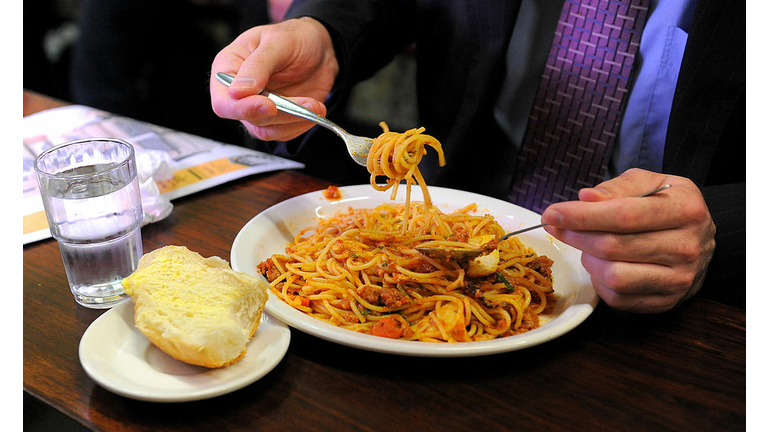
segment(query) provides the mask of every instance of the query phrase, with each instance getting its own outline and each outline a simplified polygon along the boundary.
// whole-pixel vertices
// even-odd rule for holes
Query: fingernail
[[[258,108],[258,112],[262,115],[267,116],[271,115],[271,113],[269,107],[263,105]]]
[[[557,226],[561,225],[562,220],[563,216],[559,211],[555,210],[547,209],[542,215],[541,222],[551,225]]]
[[[592,189],[602,195],[606,198],[610,198],[611,196],[610,192],[604,188],[596,187]]]
[[[239,88],[249,88],[253,87],[254,83],[254,79],[249,77],[236,77],[232,82],[230,86],[230,87]]]

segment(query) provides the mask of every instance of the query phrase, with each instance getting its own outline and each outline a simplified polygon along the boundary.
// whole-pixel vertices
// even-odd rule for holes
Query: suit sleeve
[[[412,2],[396,0],[296,0],[287,13],[286,18],[311,17],[322,23],[330,31],[340,68],[340,72],[335,86],[343,90],[349,88],[358,82],[367,79],[393,59],[395,55],[414,40],[416,16]]]
[[[744,3],[729,3],[718,0],[697,0],[671,114],[664,156],[664,172],[690,178],[700,187],[717,229],[715,252],[699,295],[740,307],[745,307],[746,289],[745,261],[746,257],[746,136],[744,127],[746,99],[745,64],[746,56],[744,26],[746,12]]]
[[[706,187],[701,189],[717,229],[715,240],[716,244],[714,256],[708,269],[707,276],[698,295],[744,309],[746,305],[746,182]]]

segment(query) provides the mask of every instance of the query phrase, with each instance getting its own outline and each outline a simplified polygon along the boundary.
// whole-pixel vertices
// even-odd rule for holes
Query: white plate
[[[522,334],[488,341],[453,343],[430,343],[389,339],[360,333],[340,328],[304,314],[286,304],[271,293],[265,309],[274,317],[297,329],[324,339],[345,345],[368,350],[402,355],[436,357],[478,356],[516,350],[540,344],[565,334],[583,322],[594,311],[598,298],[591,285],[589,275],[581,264],[579,251],[558,241],[541,229],[520,235],[521,241],[541,255],[546,255],[554,260],[553,269],[555,292],[561,296],[553,314],[545,317],[546,323],[539,328]],[[369,185],[340,187],[342,199],[333,201],[325,198],[322,190],[298,196],[275,205],[257,215],[244,226],[234,240],[231,255],[232,269],[258,276],[256,265],[276,253],[284,253],[286,245],[293,241],[295,234],[302,229],[316,224],[320,218],[326,218],[352,207],[359,208],[371,208],[390,200],[390,192],[377,192]],[[500,200],[472,193],[436,187],[428,187],[433,203],[446,213],[476,202],[479,214],[491,213],[507,231],[540,223],[540,216],[528,210]],[[423,200],[420,189],[413,188],[412,201]],[[404,202],[405,189],[401,187],[397,201]]]
[[[152,344],[134,325],[132,302],[126,301],[108,311],[95,320],[85,332],[80,342],[79,353],[81,363],[87,374],[101,386],[117,394],[133,399],[157,402],[179,402],[205,399],[225,394],[242,388],[258,380],[272,370],[284,357],[290,343],[290,330],[286,325],[264,314],[257,330],[247,346],[247,353],[241,360],[227,367],[212,369],[186,364],[171,357]]]

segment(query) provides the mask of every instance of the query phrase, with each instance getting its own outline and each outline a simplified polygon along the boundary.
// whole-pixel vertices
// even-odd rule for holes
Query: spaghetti
[[[352,209],[300,232],[283,255],[273,255],[257,267],[265,275],[274,294],[293,307],[309,315],[340,327],[359,332],[400,339],[439,342],[455,342],[485,340],[521,333],[539,326],[539,315],[551,306],[553,298],[551,260],[538,256],[514,237],[498,243],[498,262],[481,266],[482,272],[471,277],[472,264],[436,260],[420,254],[414,248],[418,246],[465,246],[474,240],[498,239],[504,231],[491,215],[471,215],[474,204],[449,215],[419,202],[411,203],[411,216],[405,220],[405,205],[388,203],[373,209]]]
[[[438,154],[439,165],[444,166],[446,162],[441,143],[432,136],[424,134],[425,128],[411,129],[403,133],[392,132],[384,121],[379,123],[384,132],[374,140],[367,159],[367,168],[370,174],[370,183],[375,190],[381,191],[392,190],[390,199],[395,200],[399,186],[404,180],[406,184],[406,219],[410,202],[411,186],[415,183],[421,187],[425,203],[428,207],[432,205],[428,189],[418,166],[426,152],[426,146],[431,146]],[[377,178],[386,176],[386,183],[382,185],[377,184]]]
[[[433,205],[418,165],[429,145],[437,151],[440,165],[446,164],[442,147],[435,138],[423,134],[425,128],[413,129],[401,134],[390,132],[386,124],[382,122],[383,133],[374,141],[367,163],[373,189],[381,191],[392,189],[391,199],[395,199],[399,184],[406,182],[406,204],[387,203],[372,209],[350,209],[299,232],[283,254],[275,254],[258,265],[258,269],[268,280],[273,293],[292,307],[313,317],[349,330],[391,338],[432,342],[458,342],[487,340],[517,334],[540,326],[539,315],[550,310],[555,299],[552,285],[551,260],[526,247],[515,237],[498,242],[505,230],[489,215],[477,216],[474,203],[447,215]],[[481,247],[487,254],[466,263],[440,260],[421,255],[417,247]],[[410,202],[410,191],[413,184],[421,185],[425,202]],[[380,186],[375,181],[383,175],[388,180]]]

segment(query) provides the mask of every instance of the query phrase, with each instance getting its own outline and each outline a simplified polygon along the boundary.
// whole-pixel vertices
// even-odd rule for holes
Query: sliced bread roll
[[[167,246],[148,253],[141,258],[136,271],[121,282],[134,303],[134,318],[136,327],[155,345],[170,356],[187,363],[212,368],[226,366],[238,361],[245,355],[247,343],[258,327],[267,298],[267,284],[262,280],[250,275],[232,270],[226,261],[218,257],[205,258],[183,246]]]

